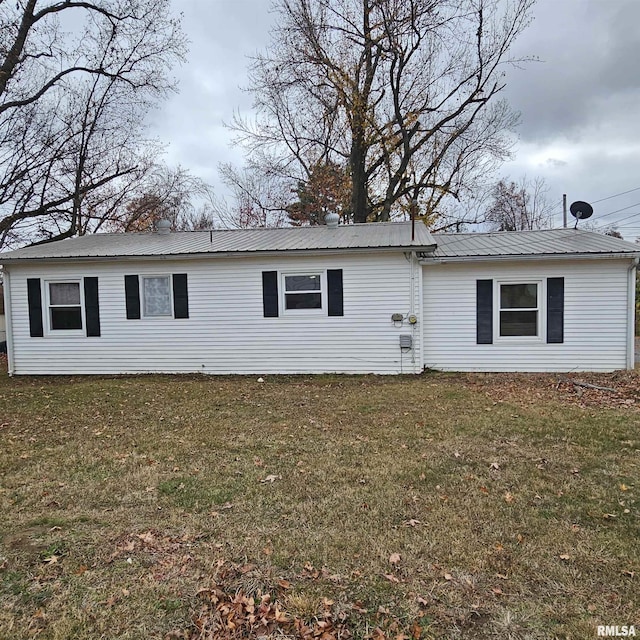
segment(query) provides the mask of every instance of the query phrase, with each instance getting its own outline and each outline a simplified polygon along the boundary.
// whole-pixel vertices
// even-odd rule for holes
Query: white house
[[[483,234],[430,234],[422,223],[416,223],[413,239],[411,223],[382,223],[350,226],[135,234],[95,234],[0,254],[4,280],[9,374],[104,374],[158,372],[200,372],[213,374],[320,373],[418,373],[427,368],[464,371],[606,371],[633,367],[635,270],[640,252],[636,246],[608,236],[573,229]]]

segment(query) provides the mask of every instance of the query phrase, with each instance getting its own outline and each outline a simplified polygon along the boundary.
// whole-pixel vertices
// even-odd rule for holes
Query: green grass
[[[0,638],[163,638],[174,629],[189,634],[203,605],[196,593],[215,582],[230,593],[270,591],[288,613],[309,620],[321,613],[325,597],[357,638],[380,626],[390,638],[401,632],[423,638],[592,638],[599,624],[640,624],[640,534],[638,505],[640,414],[633,406],[611,408],[565,402],[552,376],[534,378],[540,394],[531,399],[533,379],[525,376],[501,391],[502,378],[433,374],[420,377],[273,377],[262,384],[246,377],[154,376],[110,378],[0,378]],[[395,566],[388,561],[395,552],[402,558]]]

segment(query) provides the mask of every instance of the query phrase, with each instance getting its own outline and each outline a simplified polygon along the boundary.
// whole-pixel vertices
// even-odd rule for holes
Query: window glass
[[[65,330],[82,329],[82,315],[80,307],[51,307],[50,311],[51,317],[51,330]]]
[[[49,308],[50,330],[77,330],[82,329],[82,316],[80,290],[80,286],[79,282],[63,282],[59,283],[49,283]]]
[[[537,284],[532,284],[505,284],[501,285],[501,309],[516,309],[537,308]]]
[[[298,291],[320,291],[321,286],[320,283],[320,275],[295,275],[293,276],[285,276],[285,288],[287,292]]]
[[[144,315],[153,317],[158,316],[171,316],[171,296],[168,276],[143,278]]]
[[[500,336],[510,337],[514,336],[533,337],[538,336],[538,318],[539,314],[538,303],[538,283],[523,283],[521,284],[500,284]]]
[[[286,294],[285,298],[286,300],[286,309],[318,309],[322,308],[321,299],[321,294]]]
[[[310,275],[288,275],[284,277],[285,291],[285,308],[288,310],[301,309],[322,309],[321,278],[320,274],[312,274]]]
[[[78,282],[67,282],[63,283],[49,283],[50,297],[50,305],[80,305],[80,287]]]
[[[537,311],[501,311],[500,316],[500,336],[537,336]]]

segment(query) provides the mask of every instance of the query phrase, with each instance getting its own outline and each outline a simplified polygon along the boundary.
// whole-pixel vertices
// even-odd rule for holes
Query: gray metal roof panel
[[[513,232],[470,233],[451,234],[437,233],[432,234],[438,246],[430,257],[437,259],[508,257],[526,256],[579,255],[591,254],[595,255],[628,254],[632,257],[640,254],[640,246],[604,234],[575,229],[559,229]]]
[[[424,224],[418,221],[415,226],[415,239],[411,241],[411,222],[398,223],[378,223],[355,225],[347,225],[331,228],[325,226],[289,228],[224,230],[189,232],[177,232],[164,235],[153,233],[94,234],[25,248],[0,254],[0,263],[34,259],[93,258],[198,255],[271,252],[389,248],[429,251],[435,247],[435,241]]]

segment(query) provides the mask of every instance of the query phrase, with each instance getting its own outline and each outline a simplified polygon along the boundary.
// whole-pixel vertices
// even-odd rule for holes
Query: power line
[[[628,194],[629,193],[640,190],[640,186],[635,188],[622,192],[594,201],[593,204],[599,203],[619,196]]]
[[[640,212],[636,212],[636,213],[630,215],[626,217],[619,220],[613,221],[611,222],[610,226],[615,226],[619,225],[625,221],[626,220],[630,220],[637,217],[638,216],[640,216]],[[605,228],[603,227],[598,227],[601,228]]]
[[[633,204],[605,214],[599,215],[598,216],[599,219],[622,212],[634,207],[640,206],[640,202]]]

